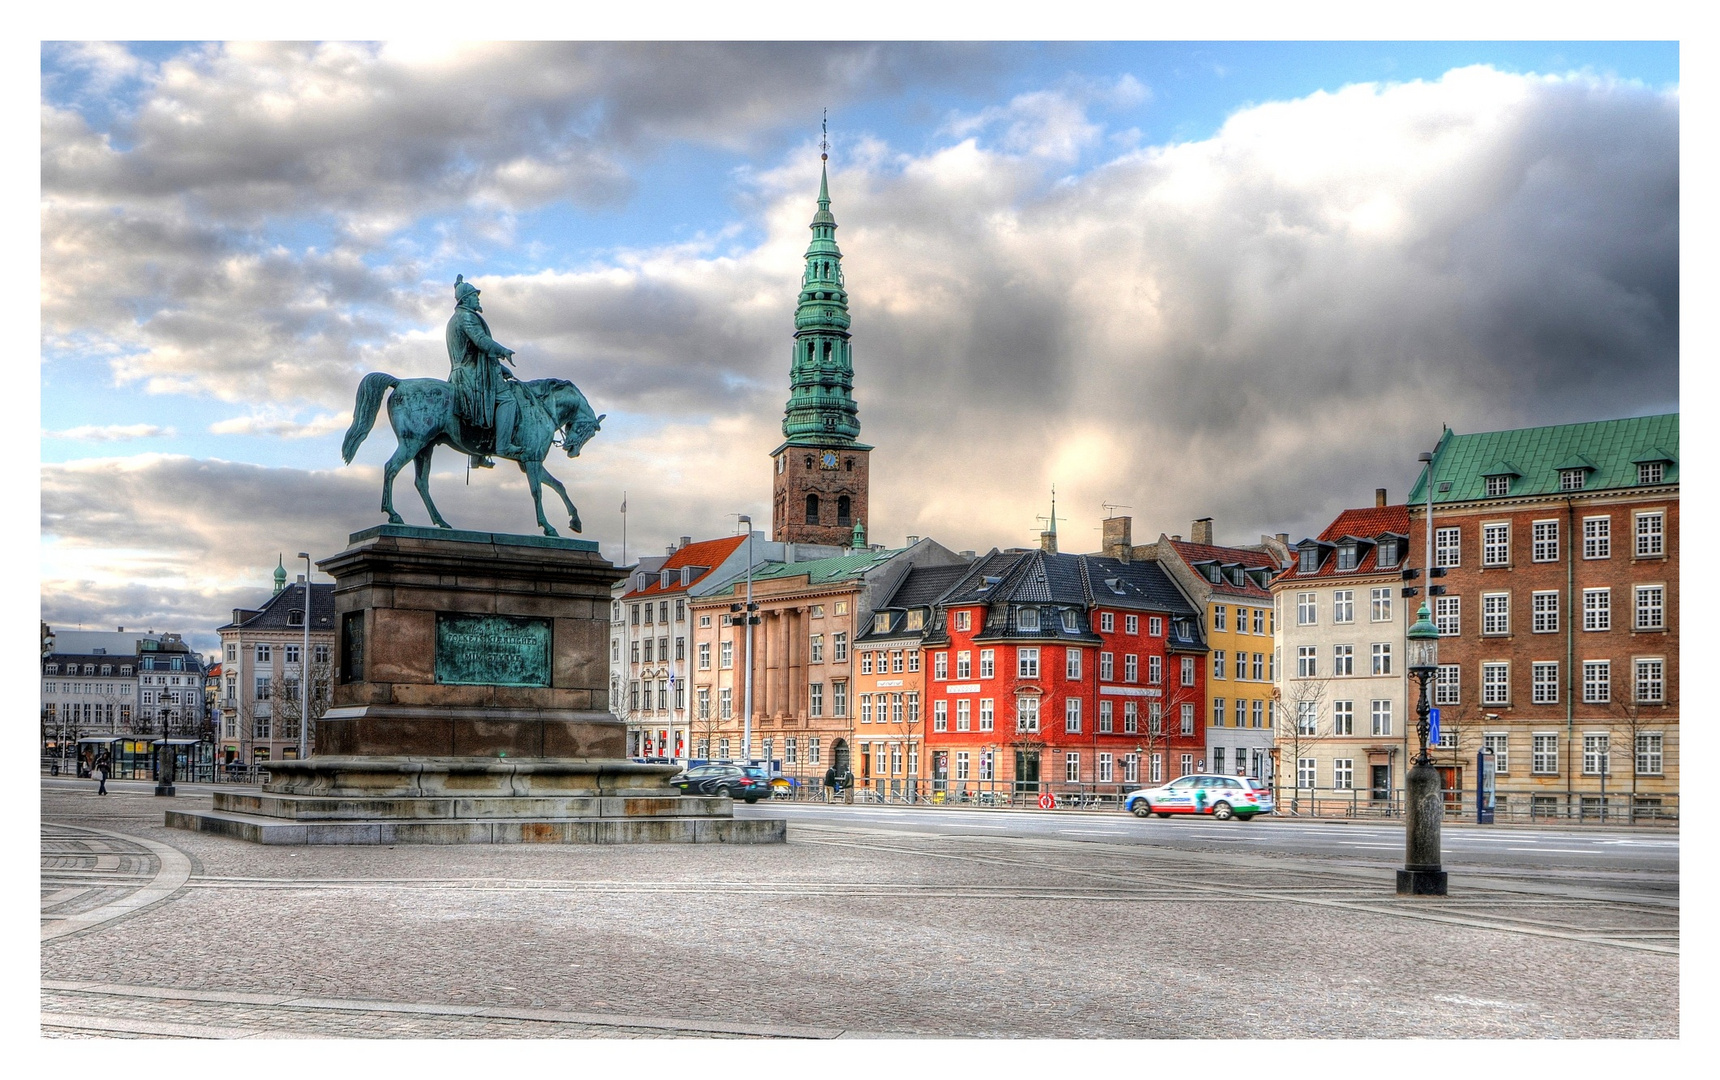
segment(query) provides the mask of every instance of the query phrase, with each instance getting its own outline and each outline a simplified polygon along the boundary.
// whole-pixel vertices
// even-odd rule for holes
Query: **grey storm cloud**
[[[1677,94],[1588,76],[1536,77],[1471,67],[1430,82],[1360,86],[1242,109],[1209,138],[1127,152],[1074,177],[1032,147],[1092,144],[1096,128],[1076,109],[1028,95],[957,130],[959,141],[913,153],[873,144],[836,163],[831,182],[854,320],[856,383],[865,440],[874,444],[871,536],[931,535],[955,549],[1029,543],[1055,483],[1067,551],[1094,548],[1102,500],[1131,506],[1138,537],[1184,531],[1190,517],[1215,516],[1220,540],[1245,541],[1265,530],[1309,534],[1383,485],[1399,498],[1445,422],[1465,432],[1673,410],[1678,407],[1679,105]],[[495,334],[543,373],[573,377],[613,420],[566,481],[608,554],[620,525],[586,511],[632,492],[632,550],[655,550],[678,534],[721,535],[728,514],[768,506],[768,461],[787,388],[788,342],[818,163],[804,145],[749,182],[765,238],[749,250],[690,246],[626,253],[615,265],[482,280]],[[293,390],[327,408],[348,409],[358,368],[441,375],[446,285],[430,294],[407,262],[376,268],[348,253],[307,258],[245,252],[225,259],[247,297],[278,259],[296,300],[265,344],[311,364]],[[254,329],[221,347],[160,362],[229,397],[257,401]],[[436,495],[510,527],[530,526],[523,494],[488,477]],[[314,512],[330,538],[375,518],[374,496],[349,473]],[[69,338],[92,333],[76,315],[80,289],[46,282],[44,326]],[[201,293],[184,318],[226,313],[201,255],[184,255],[182,272]],[[623,139],[679,137],[675,126],[643,108]],[[111,528],[147,530],[126,518],[145,493],[118,489]],[[343,306],[326,283],[338,267],[365,302]],[[165,525],[142,539],[175,552],[189,541]],[[245,483],[259,502],[286,474],[262,471]],[[181,211],[185,250],[204,251],[210,242]],[[116,251],[112,271],[163,272]],[[246,551],[282,533],[268,512]],[[977,127],[1009,133],[1002,147],[962,134]],[[752,106],[733,104],[725,115],[745,131]],[[206,520],[231,519],[233,503],[210,502]],[[45,280],[79,245],[52,259],[44,235]],[[392,317],[420,330],[417,338],[381,329]],[[132,333],[115,348],[161,349]],[[49,207],[85,205],[44,188]],[[312,340],[340,357],[311,362]],[[98,298],[114,279],[89,271]],[[625,54],[645,72],[649,50]],[[122,310],[123,289],[100,302]]]

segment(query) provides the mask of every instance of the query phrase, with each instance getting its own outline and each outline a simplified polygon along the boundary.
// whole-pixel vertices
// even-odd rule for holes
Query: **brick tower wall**
[[[839,450],[836,470],[824,469],[819,462],[824,448],[792,445],[781,450],[773,460],[773,505],[772,540],[845,546],[851,543],[854,521],[865,524],[868,542],[872,542],[869,508],[869,451],[846,448]],[[807,495],[816,495],[820,501],[817,524],[806,522]],[[844,524],[838,522],[839,500],[843,495],[850,499],[850,512]]]

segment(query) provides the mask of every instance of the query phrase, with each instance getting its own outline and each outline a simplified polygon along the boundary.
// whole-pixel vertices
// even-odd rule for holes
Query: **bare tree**
[[[1608,705],[1609,721],[1609,744],[1612,731],[1625,735],[1627,753],[1630,761],[1630,790],[1629,819],[1633,824],[1636,819],[1642,754],[1639,751],[1639,740],[1646,734],[1663,732],[1666,725],[1665,717],[1670,709],[1675,714],[1677,703],[1673,698],[1649,703],[1637,701],[1633,692],[1629,700],[1614,700]],[[1661,750],[1663,757],[1666,750],[1663,743]],[[1612,754],[1610,745],[1608,771]]]
[[[1274,688],[1274,700],[1284,706],[1274,738],[1280,750],[1287,750],[1292,779],[1291,812],[1300,813],[1300,789],[1299,764],[1304,754],[1329,736],[1330,726],[1322,733],[1320,719],[1328,694],[1328,681],[1320,678],[1298,678],[1287,681],[1287,693]],[[1282,765],[1274,774],[1275,788],[1284,769]]]
[[[276,737],[297,741],[304,711],[303,690],[298,677],[283,674],[274,676],[271,682],[272,711],[277,727]],[[310,680],[309,727],[305,741],[307,754],[314,754],[317,725],[330,706],[333,666],[330,660],[319,661],[313,658],[308,665],[301,665]]]

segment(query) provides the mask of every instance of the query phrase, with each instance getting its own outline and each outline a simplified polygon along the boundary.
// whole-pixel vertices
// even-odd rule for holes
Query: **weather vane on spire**
[[[821,122],[821,161],[828,161],[828,126],[827,122],[828,112],[828,108],[823,108],[823,118]]]

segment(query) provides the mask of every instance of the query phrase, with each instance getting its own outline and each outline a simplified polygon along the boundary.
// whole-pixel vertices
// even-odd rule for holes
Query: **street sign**
[[[1430,722],[1429,745],[1436,745],[1439,743],[1440,717],[1440,711],[1437,707],[1430,710]]]
[[[1039,795],[1038,804],[1041,809],[1050,810],[1055,808],[1055,798],[1050,792],[1046,792]]]
[[[1495,755],[1492,750],[1484,748],[1477,754],[1477,824],[1491,824],[1495,821],[1496,781]]]

